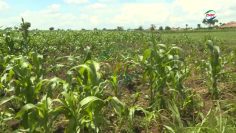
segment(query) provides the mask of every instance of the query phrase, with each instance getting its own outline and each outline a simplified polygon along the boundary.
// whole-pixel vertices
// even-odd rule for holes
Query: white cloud
[[[7,27],[11,27],[18,26],[20,21],[21,21],[21,20],[20,16],[19,18],[15,16],[11,17],[6,18],[8,19],[1,19],[0,24],[0,28],[2,26],[6,28]]]
[[[141,25],[147,28],[152,24],[154,24],[158,26],[185,27],[185,24],[195,27],[199,23],[201,23],[204,16],[204,12],[210,9],[216,10],[218,20],[221,22],[236,21],[236,0],[224,0],[224,2],[221,0],[200,0],[196,1],[182,0],[175,0],[172,2],[166,2],[162,1],[156,2],[131,2],[121,3],[117,4],[117,0],[99,0],[96,2],[90,2],[87,0],[63,0],[66,2],[72,4],[72,3],[79,7],[78,8],[66,11],[61,9],[62,6],[64,9],[72,7],[67,5],[52,4],[46,8],[37,11],[27,10],[21,13],[16,17],[10,17],[3,21],[1,19],[0,25],[5,24],[11,24],[15,21],[16,24],[22,15],[26,20],[32,23],[33,28],[40,28],[47,29],[52,26],[56,28],[73,28],[77,29],[80,28],[89,28],[91,29],[96,27],[99,28],[114,28],[117,26],[123,26],[126,28],[136,28]],[[0,6],[1,2],[5,2],[2,0],[0,0]],[[76,5],[81,4],[83,5]]]
[[[86,7],[92,10],[97,9],[106,8],[108,6],[106,4],[100,3],[93,3],[95,4],[91,4]]]
[[[98,2],[105,3],[109,3],[118,2],[118,0],[98,0]]]
[[[64,0],[65,3],[70,4],[82,4],[89,3],[89,0]]]
[[[121,8],[118,10],[118,14],[111,18],[113,25],[120,25],[128,27],[132,26],[136,27],[139,25],[150,26],[150,24],[155,24],[158,26],[162,25],[163,26],[170,25],[168,26],[184,27],[186,23],[194,27],[199,23],[201,23],[204,17],[204,13],[208,10],[212,9],[217,12],[217,17],[221,23],[222,22],[236,20],[236,0],[225,0],[224,2],[220,0],[200,0],[196,1],[182,0],[176,0],[170,3],[164,2],[141,3],[135,3],[123,4]]]
[[[91,28],[92,26],[96,27],[99,22],[100,24],[100,21],[97,16],[93,16],[84,14],[79,14],[68,12],[62,12],[60,9],[60,5],[56,4],[51,4],[53,5],[48,6],[48,8],[38,11],[30,11],[32,10],[25,11],[19,15],[25,18],[25,20],[31,22],[32,28],[48,29],[50,27],[61,28],[68,29],[72,28],[71,29]]]
[[[60,10],[61,5],[57,4],[53,4],[49,6],[48,9],[49,10],[53,12],[56,12]]]
[[[229,21],[236,20],[236,10],[235,12],[236,4],[236,0],[226,0],[223,4],[221,0],[200,0],[196,1],[182,0],[176,0],[170,3],[164,2],[145,2],[141,3],[133,2],[126,3],[119,5],[112,5],[108,4],[110,0],[100,0],[100,3],[91,4],[86,6],[81,12],[89,18],[95,20],[96,20],[96,25],[90,24],[93,26],[98,26],[99,28],[104,27],[111,27],[115,28],[117,26],[123,26],[126,28],[134,28],[142,25],[147,28],[152,24],[159,26],[184,27],[187,23],[189,26],[196,27],[198,23],[201,23],[204,17],[204,13],[208,10],[213,9],[217,12],[217,17],[220,22],[225,22]]]
[[[141,3],[139,3],[135,4],[127,4],[123,5],[119,12],[119,14],[115,15],[112,20],[112,23],[120,25],[133,25],[137,26],[142,25],[156,23],[164,23],[170,15],[169,9],[165,7],[168,5],[164,3],[140,4]]]
[[[9,6],[5,0],[0,0],[0,11],[3,11],[9,9]]]
[[[204,16],[204,13],[208,10],[212,9],[216,11],[217,18],[218,18],[220,22],[236,20],[236,10],[235,12],[236,5],[236,1],[234,0],[223,0],[225,1],[219,0],[200,0],[196,1],[182,0],[177,0],[172,4],[174,5],[180,9],[182,9],[183,10],[185,14],[184,15],[187,21],[188,23],[188,21],[195,24],[199,22],[200,23]],[[227,14],[231,16],[232,17],[227,16]],[[181,17],[181,15],[177,15],[180,17]]]

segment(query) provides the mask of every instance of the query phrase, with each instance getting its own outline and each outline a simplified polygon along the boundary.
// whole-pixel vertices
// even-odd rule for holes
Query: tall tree
[[[117,30],[119,31],[123,31],[125,29],[121,26],[117,26]]]
[[[49,30],[52,31],[54,30],[54,27],[50,27]]]
[[[201,28],[201,24],[197,24],[197,28],[200,29]]]
[[[209,27],[213,27],[218,21],[217,19],[203,19],[202,23],[208,25]]]
[[[138,29],[139,31],[143,31],[144,30],[142,26],[139,26]]]
[[[171,30],[171,27],[167,26],[166,25],[165,30]]]
[[[157,28],[156,27],[154,24],[151,24],[150,30],[153,31]]]
[[[186,26],[186,29],[188,29],[188,24],[184,25]]]
[[[163,31],[163,27],[161,25],[159,28],[159,31]]]

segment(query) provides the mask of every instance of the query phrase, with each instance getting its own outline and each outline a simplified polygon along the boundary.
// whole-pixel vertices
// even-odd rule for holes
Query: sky
[[[121,26],[125,28],[136,28],[140,26],[147,28],[152,24],[156,24],[156,27],[162,26],[179,27],[183,27],[187,24],[191,27],[195,27],[200,24],[205,16],[204,13],[209,10],[215,10],[219,22],[225,23],[231,21],[236,21],[236,0],[0,0],[0,27],[18,26],[20,24],[22,16],[27,22],[31,22],[32,27],[30,28],[47,29],[50,27],[65,29],[91,29],[96,28],[100,29],[105,28],[116,28],[117,26]]]

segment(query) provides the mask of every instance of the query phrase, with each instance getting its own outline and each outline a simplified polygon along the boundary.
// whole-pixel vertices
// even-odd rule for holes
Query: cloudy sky
[[[122,26],[125,28],[136,28],[141,25],[146,28],[155,23],[156,27],[162,26],[181,27],[185,27],[185,24],[194,27],[204,19],[204,12],[211,9],[216,11],[218,20],[221,22],[236,21],[236,0],[0,0],[0,27],[15,26],[19,25],[21,17],[23,17],[32,24],[32,28],[47,29],[50,27],[69,29],[79,29],[83,28],[90,29],[97,27],[98,28],[114,28],[118,26]]]

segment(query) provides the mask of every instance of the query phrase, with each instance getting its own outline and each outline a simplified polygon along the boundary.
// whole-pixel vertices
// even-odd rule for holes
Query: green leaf
[[[148,59],[151,55],[151,49],[146,49],[144,52],[143,56],[142,60],[143,59],[142,61],[144,61]]]
[[[164,44],[157,44],[157,46],[164,48],[166,48],[166,45]]]
[[[220,49],[219,46],[214,46],[214,49],[217,53],[218,55],[220,53]]]
[[[136,109],[135,107],[131,107],[129,110],[129,117],[131,121],[133,120]]]
[[[102,101],[103,103],[103,100],[94,96],[90,96],[85,98],[80,102],[81,107],[82,106],[83,107],[88,105],[96,101]]]
[[[10,101],[15,98],[17,97],[13,96],[10,96],[12,97],[4,97],[4,98],[0,100],[0,106],[8,102],[9,101]]]
[[[111,97],[109,101],[110,103],[113,107],[117,114],[118,113],[120,115],[127,110],[126,105],[122,102],[116,97],[112,97],[112,99]]]
[[[60,106],[56,108],[49,112],[49,115],[52,116],[57,116],[62,113],[64,114],[65,113],[70,113],[67,111],[68,112],[64,112],[66,111],[64,107]]]
[[[18,113],[17,112],[16,118],[20,118],[24,113],[34,108],[36,108],[38,107],[32,104],[27,104],[25,105],[24,105]]]
[[[164,125],[165,128],[172,133],[176,133],[175,132],[171,127]]]
[[[66,133],[76,133],[77,131],[76,130],[76,126],[77,122],[76,124],[75,119],[73,119],[73,118],[69,120],[68,125],[65,130]]]

